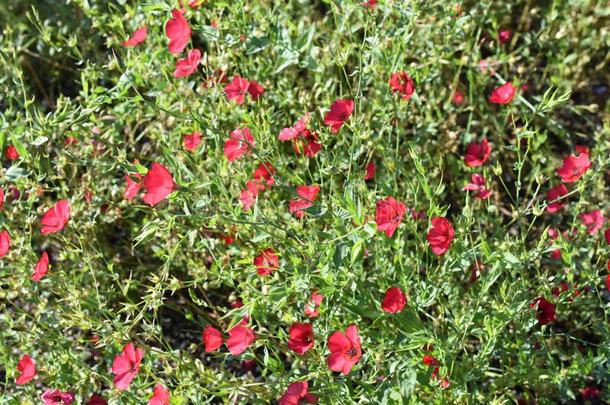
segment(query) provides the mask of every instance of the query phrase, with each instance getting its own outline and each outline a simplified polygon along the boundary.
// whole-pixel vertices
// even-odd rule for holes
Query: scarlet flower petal
[[[201,51],[198,49],[194,49],[188,52],[187,58],[182,58],[176,61],[176,68],[173,74],[175,78],[188,77],[196,71],[200,61],[201,57]]]
[[[68,222],[70,218],[70,204],[68,200],[59,200],[53,207],[46,211],[41,220],[42,227],[40,232],[43,234],[55,233],[61,231],[65,226]]]
[[[228,332],[229,336],[226,342],[226,344],[230,352],[234,357],[242,353],[253,343],[255,339],[255,335],[253,331],[250,327],[243,325],[238,325],[233,328]]]
[[[36,281],[37,282],[41,280],[48,271],[49,262],[49,258],[47,252],[43,252],[40,258],[35,267],[34,273],[31,278],[32,281]]]
[[[390,313],[397,313],[403,310],[407,302],[406,296],[400,287],[392,287],[387,289],[382,303],[382,307],[383,311]]]
[[[210,326],[206,326],[203,332],[202,338],[205,348],[205,352],[211,352],[216,350],[221,347],[224,341],[221,332],[214,328]]]
[[[170,41],[168,47],[170,53],[177,54],[182,52],[190,40],[192,32],[190,27],[187,21],[179,10],[174,9],[172,12],[173,18],[169,19],[166,24],[166,34]]]
[[[175,186],[172,175],[164,165],[154,162],[156,163],[152,163],[151,167],[143,179],[143,186],[146,191],[146,193],[143,198],[144,202],[152,206],[156,205],[163,200],[170,194],[173,192]]]
[[[148,405],[169,405],[170,395],[169,390],[161,384],[156,384],[154,389],[153,396],[149,399]]]
[[[33,359],[28,355],[24,354],[18,363],[17,369],[20,373],[16,380],[16,384],[21,385],[25,384],[34,379],[37,373],[35,363]]]
[[[326,113],[324,122],[326,126],[331,126],[331,133],[337,133],[346,121],[348,120],[352,113],[354,108],[354,101],[350,99],[339,99],[334,102],[330,107],[330,111]]]
[[[123,42],[122,43],[123,46],[128,47],[133,47],[138,45],[143,42],[147,37],[147,28],[148,27],[144,26],[138,29],[133,33],[129,39]]]
[[[489,98],[489,102],[497,104],[507,104],[511,102],[516,94],[517,88],[509,82],[493,90]]]

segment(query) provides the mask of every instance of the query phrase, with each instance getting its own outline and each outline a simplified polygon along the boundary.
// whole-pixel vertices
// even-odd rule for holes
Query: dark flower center
[[[348,357],[352,358],[356,356],[357,355],[357,351],[354,347],[350,347],[349,349],[345,351],[345,353]]]

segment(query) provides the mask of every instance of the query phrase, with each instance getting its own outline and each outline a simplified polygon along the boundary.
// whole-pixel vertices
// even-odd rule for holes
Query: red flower
[[[406,205],[396,200],[392,197],[387,197],[386,199],[378,201],[376,205],[376,222],[379,231],[385,232],[387,236],[391,238],[401,222],[406,211]]]
[[[316,289],[311,292],[311,303],[306,303],[304,310],[305,315],[312,319],[319,316],[319,312],[317,309],[321,304],[323,300],[324,296],[318,293]]]
[[[580,389],[580,392],[584,400],[590,399],[598,398],[600,394],[600,390],[596,387],[587,386],[587,387]]]
[[[63,392],[57,389],[52,390],[48,389],[44,391],[41,397],[44,405],[69,405],[73,402],[75,397],[72,392]]]
[[[461,91],[457,90],[456,90],[453,95],[452,102],[454,105],[458,106],[462,104],[465,98],[464,94]]]
[[[147,37],[147,28],[148,27],[144,26],[136,30],[129,39],[123,42],[122,43],[123,46],[128,47],[133,47],[138,45],[143,42]]]
[[[201,141],[201,133],[196,131],[190,134],[187,134],[183,135],[183,145],[185,149],[189,151],[193,151],[196,150],[199,145]]]
[[[587,228],[587,233],[592,234],[596,234],[603,226],[605,219],[601,211],[599,210],[595,210],[590,212],[580,214],[580,218],[582,222]]]
[[[126,390],[139,371],[141,361],[145,352],[139,348],[135,348],[132,343],[127,343],[121,354],[116,356],[112,365],[112,371],[115,376],[113,380],[115,387],[119,390]]]
[[[434,254],[438,256],[444,255],[447,252],[451,245],[454,237],[454,229],[449,221],[443,217],[436,217],[431,219],[431,227],[427,235],[427,240],[431,247]]]
[[[0,188],[0,209],[1,211],[4,207],[5,201],[5,195],[4,190]]]
[[[589,148],[585,145],[575,145],[574,149],[577,154],[585,154],[589,155],[590,153]]]
[[[498,32],[498,38],[499,42],[503,43],[503,44],[508,42],[511,39],[512,35],[512,31],[508,30],[501,30],[499,31]]]
[[[376,166],[374,162],[370,161],[367,165],[365,170],[366,170],[364,178],[365,181],[373,180],[375,178],[376,170]]]
[[[107,405],[107,401],[101,396],[96,394],[93,394],[87,403],[87,405]]]
[[[267,186],[271,186],[275,184],[275,180],[273,176],[276,172],[275,168],[269,163],[264,163],[266,164],[261,163],[255,170],[252,175],[253,180],[255,180],[260,186],[262,190]]]
[[[422,360],[423,364],[427,365],[428,366],[438,366],[439,364],[438,360],[433,356],[429,355],[424,355]]]
[[[564,183],[572,183],[578,181],[591,166],[591,163],[589,159],[589,154],[582,153],[576,156],[570,155],[564,159],[562,167],[556,171],[559,176]]]
[[[181,58],[176,61],[176,68],[173,74],[175,78],[188,77],[196,71],[200,61],[201,57],[201,51],[198,49],[194,49],[188,52],[187,58]]]
[[[507,104],[511,102],[516,94],[517,90],[517,87],[513,86],[511,82],[507,82],[507,83],[499,87],[494,89],[488,99],[490,103],[501,104]]]
[[[189,42],[192,33],[189,25],[187,21],[179,10],[172,10],[173,18],[169,19],[166,24],[166,34],[170,41],[168,47],[170,53],[175,54],[181,53]]]
[[[238,75],[233,78],[230,84],[226,85],[224,89],[226,95],[229,100],[233,100],[239,105],[243,104],[245,100],[245,96],[248,91],[250,86],[250,82],[248,80],[244,79]]]
[[[404,100],[409,100],[412,96],[414,92],[414,85],[413,81],[407,72],[396,72],[392,74],[389,83],[393,94],[400,93],[403,95],[402,98]]]
[[[539,297],[533,301],[530,305],[531,308],[537,308],[536,318],[541,325],[545,325],[556,320],[556,305],[549,302],[543,297]]]
[[[279,400],[279,405],[300,405],[304,403],[311,403],[309,404],[317,403],[318,399],[316,396],[308,393],[308,381],[303,381],[301,382],[297,382],[290,384],[286,391]]]
[[[324,122],[326,126],[331,126],[331,133],[337,133],[346,121],[348,120],[352,113],[354,108],[354,101],[350,99],[338,99],[330,106],[330,111],[326,113]]]
[[[312,348],[314,344],[314,335],[312,325],[307,323],[294,323],[290,328],[289,333],[290,337],[288,343],[288,348],[297,354],[302,355]]]
[[[40,258],[35,267],[33,275],[31,276],[31,280],[37,282],[41,280],[46,274],[48,271],[49,262],[49,258],[47,252],[43,252]]]
[[[148,405],[169,405],[170,394],[168,389],[161,384],[156,383],[153,394],[148,403]]]
[[[25,354],[18,362],[17,369],[20,373],[16,380],[16,384],[21,385],[25,384],[32,380],[37,375],[36,369],[35,362],[29,355]]]
[[[143,186],[146,192],[143,198],[144,202],[152,206],[156,205],[163,200],[170,194],[173,192],[175,186],[172,175],[164,165],[154,162],[143,179]]]
[[[0,234],[0,257],[3,257],[7,255],[10,249],[10,246],[11,240],[9,232],[7,230],[3,230]]]
[[[610,291],[610,275],[607,275],[605,281],[606,289]],[[609,271],[610,269],[610,261],[609,259],[608,265]]]
[[[352,324],[353,325],[348,326],[345,333],[337,331],[332,334],[328,339],[328,347],[331,353],[327,359],[327,363],[330,370],[335,371],[341,371],[344,375],[348,375],[352,368],[359,360],[362,354],[361,349],[361,344],[357,326]]]
[[[139,192],[142,185],[141,181],[142,175],[138,173],[133,173],[125,176],[126,186],[124,193],[124,198],[129,201],[136,197]],[[135,178],[137,181],[132,180]]]
[[[609,228],[605,230],[604,235],[605,239],[607,244],[610,245],[610,228]]]
[[[485,185],[485,181],[484,177],[479,174],[474,173],[471,177],[471,183],[469,183],[463,187],[463,190],[470,191],[478,191],[475,195],[475,199],[486,199],[491,196],[492,192],[491,190],[487,189]]]
[[[555,213],[565,206],[565,200],[557,200],[560,198],[570,193],[564,184],[561,184],[554,187],[549,190],[547,196],[547,200],[550,202],[547,207],[547,212],[551,213]]]
[[[299,136],[302,132],[306,130],[311,116],[311,113],[307,113],[302,117],[291,127],[287,128],[283,128],[280,132],[278,139],[281,141],[286,141],[294,139]]]
[[[253,262],[257,270],[257,274],[263,276],[268,275],[279,268],[279,257],[273,248],[268,248],[264,250],[258,255],[254,258]]]
[[[244,210],[250,210],[255,203],[258,197],[259,187],[257,183],[253,181],[248,181],[246,184],[246,189],[241,190],[239,199]]]
[[[14,160],[12,161],[19,159],[20,156],[17,150],[13,145],[8,145],[5,152],[5,156],[10,160]]]
[[[469,167],[477,167],[483,165],[488,159],[491,153],[491,149],[487,139],[483,137],[483,140],[479,143],[473,142],[467,145],[466,153],[464,159],[465,164]]]
[[[202,335],[202,339],[204,344],[204,348],[206,352],[211,352],[217,350],[223,343],[223,338],[221,332],[214,328],[208,325],[205,328]]]
[[[322,148],[317,132],[306,129],[301,133],[301,137],[296,139],[293,144],[293,148],[296,154],[300,155],[301,153],[307,157],[311,158],[315,156]]]
[[[65,226],[68,222],[70,218],[70,204],[68,200],[59,200],[53,207],[46,211],[41,220],[42,227],[40,232],[43,234],[55,233],[61,231]]]
[[[224,146],[224,153],[228,160],[231,162],[239,158],[245,154],[250,152],[250,147],[255,145],[255,140],[251,134],[250,128],[246,128],[240,129],[236,129],[230,133],[230,139],[226,140]]]
[[[314,203],[320,190],[320,186],[296,186],[296,192],[299,197],[289,202],[289,211],[295,214],[300,220],[304,215],[304,210],[314,205]]]
[[[402,311],[407,303],[407,299],[404,293],[400,287],[392,287],[387,289],[381,306],[383,310],[388,313],[397,313]]]
[[[242,353],[253,343],[255,339],[255,335],[253,331],[250,327],[243,325],[238,325],[233,328],[228,332],[229,336],[226,342],[226,344],[230,352],[234,357]]]
[[[260,84],[255,81],[250,80],[249,83],[247,90],[253,100],[257,100],[264,92],[265,90]]]

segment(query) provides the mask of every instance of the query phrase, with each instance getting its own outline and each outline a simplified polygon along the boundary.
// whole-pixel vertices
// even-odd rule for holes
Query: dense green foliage
[[[75,392],[79,405],[97,392],[114,404],[146,403],[158,381],[170,389],[172,404],[233,403],[268,403],[279,398],[291,382],[305,381],[322,404],[371,403],[565,403],[582,399],[581,388],[599,387],[599,401],[610,401],[610,294],[604,284],[610,251],[602,232],[588,234],[578,215],[597,209],[610,216],[610,127],[609,114],[610,6],[602,0],[531,1],[380,0],[374,9],[346,0],[209,0],[184,12],[194,33],[187,49],[199,48],[204,56],[195,75],[173,78],[177,56],[169,53],[164,27],[178,1],[31,0],[0,2],[0,148],[3,152],[0,184],[7,197],[0,219],[11,236],[11,250],[0,262],[0,403],[35,403],[47,387]],[[145,171],[153,161],[167,166],[179,188],[155,207],[124,199],[125,175]],[[547,213],[547,191],[561,182],[555,171],[578,144],[589,147],[592,166],[580,180],[570,185],[565,207],[556,214]],[[327,369],[327,337],[356,323],[362,340],[362,357],[347,377]],[[210,324],[225,333],[247,315],[257,340],[239,357],[224,350],[205,353],[200,339],[203,328]],[[312,112],[310,128],[318,132],[323,149],[313,159],[295,154],[290,144],[278,141],[279,130],[292,125],[307,112]],[[114,390],[110,365],[128,341],[145,350],[142,367],[128,391]],[[375,228],[375,204],[389,195],[426,215],[416,220],[408,212],[392,239]],[[213,83],[219,70],[259,82],[266,92],[239,105],[227,99],[222,84]],[[241,208],[239,194],[261,162],[275,166],[275,185],[260,193],[252,211]],[[449,253],[435,257],[426,240],[430,217],[447,216],[456,231]],[[249,126],[257,144],[249,156],[229,163],[222,150],[231,130]],[[61,198],[71,201],[71,220],[63,231],[49,235],[40,234],[40,217]],[[312,322],[316,345],[302,357],[287,348],[288,328],[295,322]],[[352,117],[336,135],[324,125],[324,116],[335,99],[350,98],[356,102]],[[288,211],[296,186],[315,184],[322,188],[315,203],[300,220]],[[487,137],[492,154],[485,166],[470,168],[463,163],[466,145]],[[408,304],[399,314],[387,314],[379,307],[387,287],[400,286],[407,294]],[[258,275],[252,259],[270,246],[280,255],[280,269],[265,277]],[[488,94],[506,81],[526,86],[508,106],[489,103]],[[416,87],[408,102],[390,91],[390,74],[408,71]],[[36,362],[38,377],[26,385],[15,385],[17,362],[27,352]],[[556,322],[540,325],[530,304],[539,296],[557,304]],[[474,172],[483,174],[493,195],[481,201],[462,190]],[[318,318],[310,320],[302,313],[314,288],[325,296]],[[433,353],[451,386],[443,389],[421,357]],[[38,283],[29,279],[43,250],[52,258],[49,273]],[[136,48],[120,45],[141,25],[148,25],[148,38]],[[194,153],[183,149],[182,135],[201,131],[202,143]],[[378,166],[375,180],[364,182],[365,167],[371,160]],[[471,283],[472,267],[478,258],[486,269]],[[3,151],[12,144],[21,157],[10,161]],[[567,234],[552,242],[548,234],[549,226]],[[551,291],[563,281],[570,290],[555,297]],[[513,31],[507,43],[498,42],[498,30]],[[456,90],[464,94],[463,104],[452,102]],[[255,360],[250,370],[244,370],[242,360]],[[550,255],[561,248],[559,261]]]

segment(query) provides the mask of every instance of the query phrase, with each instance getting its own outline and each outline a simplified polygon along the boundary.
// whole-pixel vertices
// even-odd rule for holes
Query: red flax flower
[[[396,72],[392,74],[389,83],[393,94],[399,93],[402,94],[402,100],[409,100],[412,96],[414,92],[414,85],[413,81],[407,72]]]
[[[610,245],[610,228],[609,228],[604,231],[604,236],[607,244]]]
[[[320,190],[320,186],[296,186],[296,192],[299,197],[290,201],[289,204],[289,211],[295,214],[296,217],[300,219],[305,215],[304,210],[314,205],[314,203]]]
[[[237,75],[232,80],[224,89],[226,95],[228,99],[234,101],[239,105],[243,104],[245,100],[245,96],[248,91],[250,83],[249,81]]]
[[[0,234],[0,257],[3,257],[7,255],[10,249],[10,246],[11,240],[9,232],[7,230],[3,230]]]
[[[142,185],[141,181],[142,175],[138,173],[133,173],[125,176],[126,186],[124,193],[124,198],[129,201],[136,197],[139,192]]]
[[[8,145],[5,151],[5,156],[10,160],[14,160],[12,161],[19,159],[20,156],[17,150],[13,145]]]
[[[176,67],[173,75],[175,78],[188,77],[196,71],[200,61],[201,57],[201,51],[198,49],[194,49],[188,52],[187,58],[182,58],[176,61]]]
[[[463,188],[463,190],[470,191],[476,191],[475,199],[486,199],[492,195],[492,191],[486,188],[485,182],[485,178],[481,175],[476,173],[471,175],[471,183],[466,184]]]
[[[230,352],[234,357],[242,353],[254,342],[255,338],[254,331],[250,327],[240,324],[231,329],[228,333],[229,337],[226,342],[226,344]]]
[[[25,354],[18,362],[17,369],[20,373],[16,380],[16,384],[21,385],[25,384],[32,380],[37,375],[36,369],[35,362],[29,355]]]
[[[93,394],[87,403],[87,405],[107,405],[107,401],[101,396],[97,394]]]
[[[600,393],[601,393],[599,389],[596,387],[589,386],[582,388],[579,390],[584,400],[590,400],[599,397]]]
[[[297,382],[290,384],[286,391],[279,400],[279,405],[301,405],[307,403],[312,404],[318,402],[318,398],[314,395],[308,393],[308,383],[306,380],[301,382]]]
[[[381,306],[383,310],[388,313],[397,313],[402,311],[407,303],[407,299],[403,291],[400,287],[392,287],[387,289]]]
[[[164,165],[154,162],[156,163],[152,163],[151,167],[143,179],[143,186],[146,192],[143,198],[144,202],[152,206],[156,205],[163,200],[170,194],[173,192],[175,186],[172,175]]]
[[[386,199],[378,201],[376,205],[376,223],[379,231],[385,232],[387,236],[391,238],[401,222],[406,211],[406,205],[396,200],[392,197],[387,197]]]
[[[68,222],[70,218],[70,204],[68,200],[59,200],[53,207],[46,211],[41,220],[42,227],[41,229],[41,233],[44,234],[56,233],[62,230]]]
[[[280,132],[278,136],[278,140],[283,141],[287,141],[292,140],[296,138],[300,135],[307,129],[307,126],[310,119],[311,113],[307,113],[302,117],[291,127],[283,128]]]
[[[501,86],[494,89],[488,99],[490,103],[499,104],[507,104],[511,102],[516,94],[517,90],[517,87],[513,86],[511,82],[507,82],[507,83]]]
[[[266,90],[258,83],[256,81],[251,80],[250,79],[249,84],[247,91],[255,102],[264,92]]]
[[[294,323],[290,328],[289,333],[290,337],[288,341],[288,348],[297,354],[302,355],[312,348],[314,344],[314,335],[312,325],[307,323]]]
[[[250,210],[255,203],[257,199],[259,191],[259,184],[253,181],[248,181],[246,184],[246,189],[241,190],[239,199],[244,210]]]
[[[577,156],[571,155],[564,159],[562,167],[556,171],[559,176],[564,183],[572,183],[578,181],[585,173],[591,166],[589,155],[585,153],[581,153]]]
[[[455,90],[455,91],[452,98],[452,103],[457,106],[461,105],[464,101],[465,98],[464,93],[458,90]]]
[[[452,243],[454,236],[454,229],[449,221],[443,217],[434,217],[431,221],[431,227],[427,235],[427,240],[431,247],[434,254],[438,256],[444,255],[449,249]]]
[[[345,333],[337,331],[332,334],[328,339],[328,347],[331,353],[327,359],[327,363],[330,370],[335,371],[341,371],[344,375],[348,375],[352,368],[359,360],[362,354],[360,338],[358,335],[358,330],[357,326],[352,324],[353,325],[348,326]]]
[[[31,280],[37,282],[41,280],[46,274],[48,271],[49,262],[49,258],[47,252],[43,252],[40,258],[35,267],[35,269],[33,275],[31,276]]]
[[[126,390],[130,385],[132,381],[138,373],[144,353],[142,349],[133,347],[135,346],[131,343],[127,343],[121,354],[116,356],[112,365],[112,371],[115,376],[113,380],[115,387],[119,390]]]
[[[230,133],[230,139],[226,140],[224,146],[224,153],[227,159],[231,162],[237,159],[250,152],[250,148],[255,145],[255,140],[253,137],[249,128],[246,127],[242,129],[236,129]]]
[[[464,159],[465,164],[469,167],[477,167],[483,165],[488,159],[490,155],[491,151],[487,138],[483,138],[483,139],[480,143],[474,142],[470,143],[467,147],[466,152]]]
[[[560,184],[550,189],[547,194],[547,199],[549,203],[546,210],[550,213],[555,213],[562,209],[565,205],[565,200],[557,200],[560,198],[570,193],[564,184]]]
[[[429,366],[438,366],[439,364],[439,362],[434,356],[430,355],[424,355],[422,359],[423,364]]]
[[[148,403],[148,405],[169,405],[170,395],[169,390],[161,384],[156,383],[153,394]]]
[[[273,176],[276,172],[276,169],[269,163],[261,163],[253,173],[252,176],[253,179],[259,187],[263,190],[268,186],[272,186],[275,184],[275,180]]]
[[[313,290],[311,293],[311,302],[306,304],[304,310],[305,315],[312,319],[318,317],[319,315],[318,307],[320,306],[323,300],[324,296],[316,291],[318,290]]]
[[[350,99],[338,99],[331,105],[330,110],[326,113],[324,121],[325,125],[331,126],[331,133],[337,133],[352,114],[354,107],[354,101]]]
[[[187,134],[183,135],[183,146],[186,150],[191,151],[195,151],[200,144],[201,140],[201,133],[196,131],[190,134]]]
[[[511,39],[512,35],[512,31],[508,30],[499,30],[498,33],[498,38],[499,42],[504,44],[508,42]]]
[[[537,297],[530,305],[531,309],[536,308],[536,318],[541,325],[545,325],[552,322],[556,320],[556,305],[549,302],[543,297]]]
[[[205,328],[202,335],[202,339],[204,344],[204,348],[206,352],[211,352],[216,350],[223,345],[223,338],[221,332],[214,328],[208,325]]]
[[[72,404],[75,398],[74,394],[71,392],[64,392],[57,389],[46,389],[40,398],[43,400],[43,405],[68,405]]]
[[[147,37],[147,28],[148,27],[144,26],[138,29],[133,33],[129,39],[123,42],[122,43],[123,46],[128,47],[134,47],[145,41]]]
[[[580,214],[580,218],[582,222],[587,228],[587,233],[592,234],[596,234],[603,226],[605,219],[601,211],[599,210],[595,210],[590,212]]]
[[[257,270],[257,274],[263,276],[268,275],[279,268],[279,257],[275,251],[271,248],[267,248],[254,258],[253,262]]]
[[[179,10],[172,10],[173,18],[169,19],[166,24],[166,34],[170,41],[168,47],[170,53],[177,54],[182,52],[190,40],[192,32],[190,27],[187,21]]]

